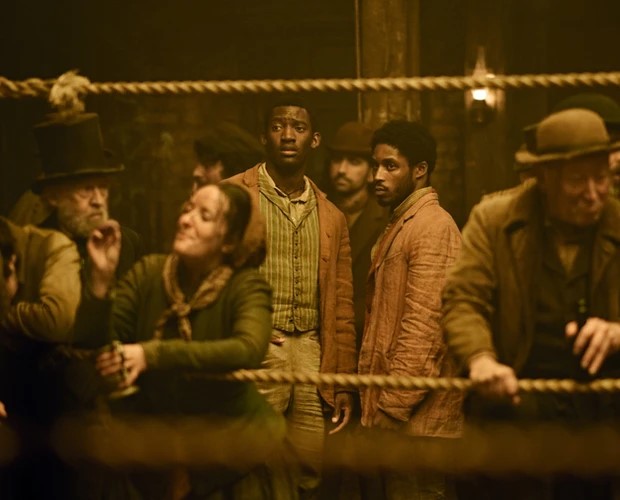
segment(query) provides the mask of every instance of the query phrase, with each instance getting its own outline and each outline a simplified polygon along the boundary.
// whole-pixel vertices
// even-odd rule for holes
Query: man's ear
[[[419,179],[427,175],[428,171],[428,164],[426,161],[422,161],[417,164],[414,168],[414,175],[416,179]]]
[[[58,188],[55,186],[48,186],[43,188],[43,190],[40,195],[43,202],[47,203],[50,207],[54,208],[58,208]]]
[[[313,132],[311,146],[312,149],[315,149],[319,147],[321,140],[321,136],[319,132]]]
[[[265,146],[267,145],[267,141],[266,137],[264,133],[261,133],[259,138],[262,145]]]

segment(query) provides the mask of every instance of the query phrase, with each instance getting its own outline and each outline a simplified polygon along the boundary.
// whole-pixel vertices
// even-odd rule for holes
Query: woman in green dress
[[[119,243],[118,227],[111,222],[94,233],[89,242],[89,252],[93,261],[91,289],[94,295],[110,302],[109,326],[112,337],[123,343],[122,349],[101,353],[97,359],[97,369],[106,380],[119,380],[116,389],[122,390],[136,385],[139,391],[122,401],[122,405],[143,416],[162,417],[182,436],[185,423],[196,435],[190,452],[177,449],[175,457],[201,456],[201,466],[187,464],[133,475],[134,485],[144,498],[227,499],[231,498],[286,499],[297,497],[289,475],[281,460],[287,453],[285,421],[270,408],[253,383],[217,380],[206,375],[260,367],[271,336],[271,291],[257,269],[265,254],[264,227],[256,206],[245,189],[227,184],[205,186],[194,193],[180,215],[171,255],[149,255],[140,261],[112,288],[112,284]]]

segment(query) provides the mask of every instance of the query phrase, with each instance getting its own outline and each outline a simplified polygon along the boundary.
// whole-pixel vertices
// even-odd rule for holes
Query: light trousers
[[[301,498],[314,498],[319,487],[325,425],[322,401],[316,386],[301,384],[290,385],[289,384],[257,384],[260,391],[275,409],[286,417],[291,443],[301,463],[298,484]],[[319,372],[321,353],[320,339],[318,330],[291,333],[273,329],[273,338],[283,340],[281,344],[271,343],[266,357],[262,365],[263,369],[283,371]]]

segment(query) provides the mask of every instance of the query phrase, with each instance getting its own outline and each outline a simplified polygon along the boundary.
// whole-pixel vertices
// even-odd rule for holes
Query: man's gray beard
[[[60,205],[57,214],[59,225],[61,230],[69,235],[73,239],[88,238],[93,230],[100,226],[104,222],[108,220],[108,214],[107,209],[101,209],[103,216],[100,218],[92,220],[88,218],[88,214],[75,214],[72,208]]]

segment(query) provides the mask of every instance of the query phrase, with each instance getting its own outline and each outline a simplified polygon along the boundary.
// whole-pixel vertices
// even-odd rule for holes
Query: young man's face
[[[297,171],[305,167],[311,150],[317,148],[320,143],[320,134],[312,130],[310,118],[306,109],[296,106],[279,106],[272,109],[270,118],[268,122],[267,129],[261,139],[265,148],[268,162],[281,171]]]
[[[88,238],[93,230],[108,220],[108,198],[111,181],[108,176],[93,176],[64,183],[62,185],[54,186],[47,197],[50,204],[56,209],[60,229],[74,239],[79,238]]]
[[[550,217],[576,226],[585,227],[595,224],[599,219],[610,190],[610,174],[608,157],[604,155],[597,155],[564,161],[556,165],[542,166],[538,175],[539,185],[545,194],[546,204]]]
[[[339,194],[343,196],[351,196],[363,190],[367,189],[368,184],[372,179],[370,165],[367,159],[361,156],[336,152],[334,152],[331,157],[329,171],[331,183],[334,190]]]
[[[387,144],[377,144],[373,153],[374,163],[372,168],[374,189],[377,201],[380,205],[388,207],[393,210],[413,192],[416,186],[414,169],[409,164],[408,160],[400,154],[399,150]]]

